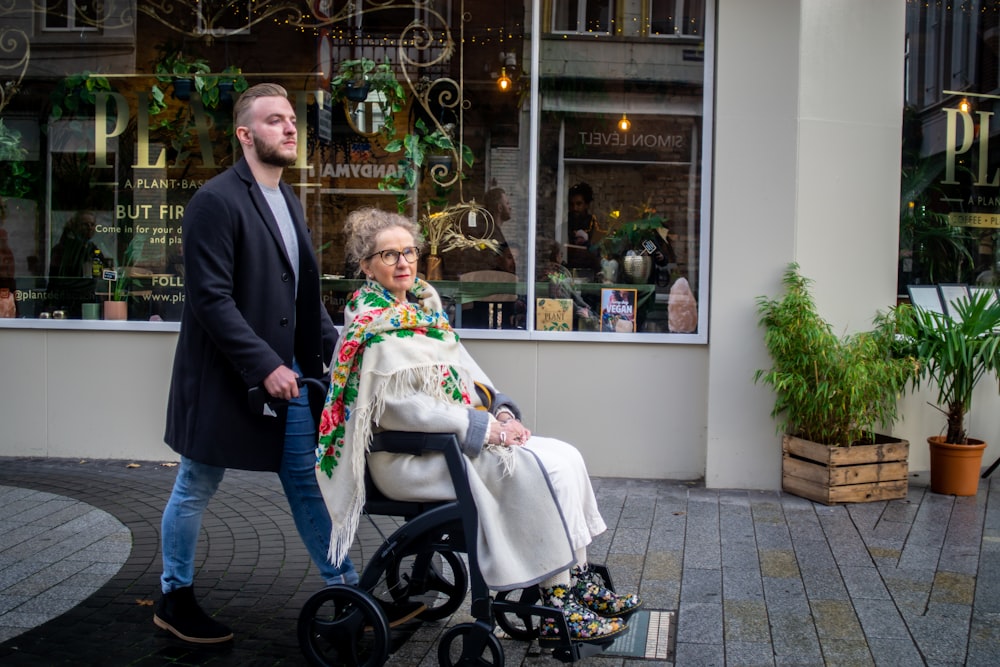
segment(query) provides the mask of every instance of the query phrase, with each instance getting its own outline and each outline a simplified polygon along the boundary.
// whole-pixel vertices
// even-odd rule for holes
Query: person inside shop
[[[668,286],[671,281],[671,274],[677,265],[677,256],[670,239],[668,227],[661,225],[657,230],[653,242],[656,248],[651,254],[653,258],[655,271],[651,273],[650,281],[662,286]]]
[[[500,253],[495,259],[495,268],[512,273],[517,273],[517,260],[514,247],[518,245],[511,234],[512,209],[508,193],[501,187],[493,187],[485,193],[483,202],[485,207],[492,217],[495,230],[493,238],[497,239],[500,244]]]
[[[596,249],[598,226],[597,219],[590,209],[593,199],[593,189],[587,182],[579,182],[570,187],[568,194],[568,218],[567,222],[568,236],[566,265],[571,269],[584,269],[596,272],[600,270],[599,256]]]
[[[496,250],[486,247],[464,248],[450,251],[445,262],[448,276],[457,280],[462,279],[462,275],[475,271],[488,270],[517,274],[517,248],[512,246],[505,234],[509,229],[506,225],[511,218],[511,209],[508,195],[503,188],[493,187],[484,194],[483,207],[488,217],[481,212],[474,218],[467,216],[461,223],[461,232],[470,239],[492,240],[496,245]],[[491,328],[492,310],[490,304],[482,301],[473,301],[461,305],[463,326],[469,328]],[[524,306],[523,302],[503,312],[502,328],[524,328]]]
[[[573,641],[604,641],[626,630],[623,618],[642,605],[635,594],[617,594],[606,588],[588,565],[587,547],[605,528],[583,458],[575,447],[559,440],[535,435],[521,421],[517,404],[496,390],[451,329],[436,288],[415,275],[423,241],[417,224],[396,213],[367,207],[350,213],[345,223],[346,253],[357,261],[366,282],[349,298],[320,429],[317,476],[334,525],[329,550],[335,563],[347,558],[365,501],[365,462],[376,487],[390,499],[425,503],[455,498],[443,454],[413,455],[368,451],[374,429],[454,433],[462,447],[479,517],[478,560],[484,579],[492,590],[519,589],[538,584],[544,604],[563,610]],[[539,640],[543,645],[557,639],[555,618],[541,619]]]
[[[284,168],[295,163],[298,152],[297,119],[284,87],[266,82],[246,89],[234,105],[234,132],[244,155],[235,165],[204,184],[188,202],[182,222],[185,295],[167,405],[165,442],[181,456],[175,482],[162,516],[162,592],[153,617],[155,625],[188,642],[208,644],[232,640],[231,629],[202,610],[193,591],[195,554],[203,514],[228,468],[278,472],[299,534],[326,584],[355,584],[359,580],[349,557],[333,565],[326,556],[331,525],[315,476],[316,421],[323,404],[323,394],[298,385],[299,376],[324,380],[338,334],[321,301],[319,269],[298,197],[281,178]],[[252,413],[248,389],[259,386],[288,405]]]
[[[79,210],[67,221],[58,240],[51,250],[49,276],[47,291],[47,310],[65,312],[66,316],[72,318],[82,318],[82,303],[94,301],[96,289],[108,259],[93,239],[96,233],[97,219],[95,212],[90,210]]]

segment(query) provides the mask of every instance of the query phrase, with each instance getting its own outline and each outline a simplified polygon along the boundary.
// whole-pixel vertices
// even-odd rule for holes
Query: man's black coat
[[[298,295],[296,299],[294,276],[277,223],[245,160],[240,160],[234,167],[208,181],[188,203],[182,224],[185,299],[168,401],[165,440],[177,453],[204,464],[242,469],[277,471],[280,465],[285,427],[285,410],[279,410],[276,418],[251,413],[246,393],[280,365],[291,366],[294,355],[305,377],[324,378],[324,364],[329,364],[338,334],[321,301],[319,269],[301,206],[288,184],[280,183],[297,231],[300,256]],[[314,417],[318,415],[325,397],[317,390],[309,391]]]

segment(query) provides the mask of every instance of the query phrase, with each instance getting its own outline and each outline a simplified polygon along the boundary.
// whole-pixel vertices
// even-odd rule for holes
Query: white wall
[[[707,352],[703,346],[601,345],[469,340],[469,348],[492,379],[523,406],[526,422],[536,432],[573,442],[582,450],[593,475],[645,478],[695,479],[704,471],[704,369]],[[167,395],[176,333],[26,329],[0,329],[0,359],[4,360],[3,380],[0,384],[0,456],[36,456],[154,460],[177,460],[162,440]]]
[[[0,329],[0,357],[3,361],[3,380],[0,384],[0,455],[159,460],[177,460],[162,441],[165,419],[165,407],[176,335],[171,333],[24,329]]]
[[[707,482],[710,486],[773,488],[780,487],[780,440],[768,415],[774,400],[769,388],[752,385],[753,370],[769,366],[754,306],[755,296],[780,294],[780,278],[789,261],[799,262],[803,274],[815,280],[814,294],[821,313],[840,331],[868,328],[876,311],[895,303],[902,95],[904,3],[861,0],[762,0],[718,0],[717,92],[712,266],[711,349],[709,364]]]
[[[754,301],[758,295],[775,293],[779,289],[781,270],[794,257],[797,157],[799,2],[791,0],[752,1],[718,0],[715,133],[710,321],[711,331],[708,388],[706,483],[712,486],[774,489],[780,487],[780,442],[769,414],[773,399],[767,389],[751,384],[755,369],[766,367],[767,356],[757,324]]]

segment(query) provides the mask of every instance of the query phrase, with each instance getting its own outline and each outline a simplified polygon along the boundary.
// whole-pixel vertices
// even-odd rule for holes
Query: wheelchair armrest
[[[457,438],[454,434],[395,431],[382,431],[374,434],[370,450],[374,452],[379,451],[408,454],[419,455],[426,451],[432,451],[443,452],[450,448],[458,448]]]

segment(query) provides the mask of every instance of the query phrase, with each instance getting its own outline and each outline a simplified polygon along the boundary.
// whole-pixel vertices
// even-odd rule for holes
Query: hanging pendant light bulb
[[[505,92],[509,90],[512,84],[512,80],[510,78],[507,74],[505,66],[501,68],[501,72],[499,77],[497,81],[497,84],[501,92]]]
[[[622,116],[618,123],[618,128],[622,131],[627,131],[631,128],[631,123],[626,114],[623,112]]]

